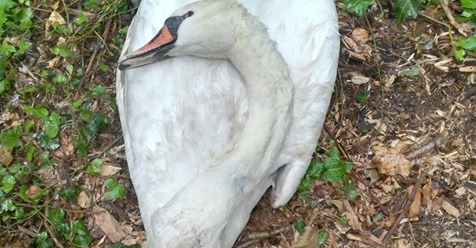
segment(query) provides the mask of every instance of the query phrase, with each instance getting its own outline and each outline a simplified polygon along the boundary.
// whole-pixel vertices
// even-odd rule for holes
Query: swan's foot
[[[276,183],[270,195],[270,201],[273,208],[277,208],[284,205],[289,201],[296,191],[300,183],[302,178],[305,174],[308,168],[311,158],[304,161],[295,161],[284,166],[276,173],[278,173]]]

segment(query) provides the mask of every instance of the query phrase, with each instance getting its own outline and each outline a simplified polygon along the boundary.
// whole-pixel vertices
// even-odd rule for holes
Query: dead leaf
[[[10,164],[13,160],[13,158],[12,153],[13,149],[6,148],[4,147],[0,147],[0,164],[1,164],[5,166],[11,165]]]
[[[93,211],[96,223],[112,242],[118,242],[124,238],[125,238],[127,234],[124,231],[121,227],[120,223],[109,213],[103,208],[102,208],[98,206],[94,206]]]
[[[344,207],[346,210],[344,214],[346,217],[350,226],[355,230],[361,231],[362,229],[361,223],[359,222],[358,218],[350,204],[346,199],[343,203]]]
[[[110,165],[111,164],[104,164],[102,168],[100,170],[99,174],[103,176],[111,176],[117,174],[122,168]]]
[[[295,233],[295,235],[293,247],[298,248],[317,248],[318,246],[316,235],[318,230],[314,229],[313,227],[307,226],[306,225],[304,232],[301,234],[298,232]]]
[[[37,197],[41,194],[41,188],[37,187],[39,186],[34,185],[30,185],[26,191],[27,196],[31,199],[35,199]]]
[[[458,218],[461,214],[459,210],[450,203],[448,201],[444,200],[442,204],[442,208],[451,215],[456,218]]]
[[[83,191],[79,193],[77,201],[78,205],[82,208],[89,208],[91,204],[91,201],[89,197],[86,193],[86,192]]]
[[[375,151],[375,155],[372,161],[377,167],[380,173],[387,175],[393,176],[399,174],[407,178],[410,173],[411,167],[410,161],[406,159],[406,156],[401,153],[400,150],[393,148],[389,148],[376,146],[372,149]]]
[[[51,26],[51,24],[53,24],[57,23],[61,25],[65,24],[66,22],[64,18],[55,10],[53,10],[50,15],[47,22],[49,22]]]
[[[420,212],[421,204],[421,191],[422,190],[418,189],[414,199],[408,211],[408,218],[414,218],[418,216]],[[412,193],[414,186],[412,185],[407,188],[407,193],[410,195]]]
[[[352,32],[352,34],[351,35],[353,40],[359,44],[363,44],[367,42],[369,39],[369,31],[365,30],[367,29],[359,28],[355,28]]]

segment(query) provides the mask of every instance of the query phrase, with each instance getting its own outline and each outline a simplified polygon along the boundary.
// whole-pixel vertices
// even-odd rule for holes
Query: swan
[[[250,136],[245,135],[251,124],[254,103],[250,99],[251,85],[229,61],[203,58],[224,58],[219,54],[204,54],[196,53],[166,54],[173,58],[154,63],[157,58],[148,53],[157,43],[148,43],[158,32],[164,19],[175,9],[195,1],[187,0],[163,1],[143,0],[129,30],[121,60],[124,71],[117,70],[117,100],[123,131],[129,170],[138,198],[142,218],[150,247],[230,247],[248,220],[251,211],[268,187],[274,186],[271,196],[274,207],[285,204],[293,195],[309,163],[320,133],[333,89],[336,72],[339,43],[335,8],[332,0],[298,0],[292,1],[276,0],[260,1],[244,0],[238,1],[268,27],[269,33],[285,60],[294,85],[293,109],[289,129],[282,128],[281,134],[274,129],[265,130],[273,137],[273,146],[260,132],[274,121],[254,126],[259,131]],[[191,34],[201,34],[205,31],[215,33],[224,28],[212,23],[206,28],[189,29],[180,36],[193,38]],[[256,148],[246,156],[239,156],[251,147]],[[264,151],[255,147],[268,141]],[[258,27],[256,37],[262,37],[258,31],[266,32]],[[198,16],[195,11],[188,21]],[[205,45],[197,42],[195,49]],[[228,15],[230,9],[220,10]],[[179,30],[187,26],[183,22]],[[249,164],[264,165],[254,167]],[[181,212],[177,209],[189,209]]]

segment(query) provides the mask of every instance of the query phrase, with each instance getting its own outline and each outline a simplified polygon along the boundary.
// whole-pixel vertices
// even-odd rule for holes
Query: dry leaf
[[[352,32],[352,34],[351,35],[353,40],[359,44],[363,44],[367,42],[369,39],[369,31],[365,30],[367,29],[359,28],[355,28]]]
[[[93,211],[96,223],[112,242],[118,242],[124,238],[126,237],[126,233],[124,231],[121,227],[120,223],[109,213],[103,208],[102,208],[98,206],[94,206]]]
[[[387,175],[393,176],[397,174],[407,177],[410,173],[411,165],[410,161],[406,159],[406,156],[401,153],[398,149],[375,146],[373,149],[375,151],[375,155],[372,161],[377,167],[380,173]]]
[[[116,174],[123,168],[113,166],[109,164],[104,164],[102,168],[100,170],[99,174],[103,176],[111,176]]]
[[[51,24],[57,23],[61,25],[66,23],[66,22],[62,16],[55,10],[53,10],[50,15],[48,19],[48,22]]]
[[[83,191],[79,193],[77,201],[78,205],[82,208],[89,208],[91,204],[91,201],[88,195]]]
[[[308,226],[306,226],[304,232],[301,234],[298,232],[295,233],[295,236],[293,246],[295,248],[317,248],[318,246],[317,237],[316,239],[317,230],[312,227]]]
[[[3,147],[0,147],[0,164],[1,164],[5,166],[11,165],[10,164],[13,160],[12,151],[14,150]]]
[[[448,201],[444,200],[442,206],[443,209],[451,215],[457,218],[460,216],[460,211],[450,203]]]
[[[418,216],[420,212],[421,204],[421,189],[418,189],[414,199],[408,211],[408,218],[414,218]],[[407,188],[407,193],[410,195],[412,193],[414,186],[412,185]]]
[[[26,191],[27,196],[31,199],[35,199],[37,197],[41,194],[41,190],[38,186],[34,185],[30,185]]]

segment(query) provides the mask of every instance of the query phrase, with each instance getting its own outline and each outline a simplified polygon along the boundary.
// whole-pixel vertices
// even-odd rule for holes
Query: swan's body
[[[269,186],[275,185],[273,192],[273,207],[285,204],[293,194],[307,168],[319,136],[333,89],[336,71],[339,42],[335,9],[331,0],[269,0],[265,1],[241,0],[242,4],[268,26],[271,38],[277,42],[279,50],[288,64],[291,77],[294,82],[294,97],[292,118],[282,109],[277,116],[265,111],[257,123],[252,125],[248,122],[258,109],[253,109],[256,105],[249,94],[252,90],[246,76],[242,77],[229,61],[186,57],[178,57],[132,70],[118,73],[117,96],[126,147],[126,151],[131,177],[138,196],[141,213],[151,247],[230,247],[248,220],[250,212]],[[175,9],[193,1],[160,1],[143,0],[130,29],[123,53],[129,53],[144,45],[157,34],[164,20]],[[240,68],[256,77],[260,76],[259,72],[249,68]],[[292,119],[290,129],[286,128],[286,119]],[[272,120],[283,119],[279,123]],[[283,164],[287,166],[278,171]]]

